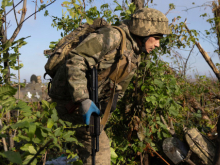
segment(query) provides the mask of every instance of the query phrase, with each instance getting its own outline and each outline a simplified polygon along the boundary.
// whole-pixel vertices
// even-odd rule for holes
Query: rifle
[[[99,144],[100,126],[100,116],[93,112],[90,118],[90,123],[89,128],[90,126],[90,133],[92,140],[92,165],[95,165],[95,158],[96,152],[100,151],[99,150]],[[98,79],[97,70],[94,66],[92,69],[88,70],[87,78],[88,82],[88,86],[90,98],[95,104],[99,109],[98,94]]]

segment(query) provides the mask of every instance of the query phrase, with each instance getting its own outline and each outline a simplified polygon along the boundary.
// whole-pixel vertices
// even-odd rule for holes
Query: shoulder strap
[[[104,128],[106,124],[109,117],[110,112],[112,105],[115,93],[115,89],[117,78],[117,76],[116,76],[114,81],[113,89],[111,93],[109,101],[106,108],[102,119],[100,125],[101,123],[100,127],[101,131],[105,129]],[[119,27],[115,26],[112,26],[116,29],[119,30],[122,36],[122,39],[120,49],[120,56],[122,57],[123,54],[126,49],[126,35],[124,31]],[[123,59],[119,59],[119,62],[117,64],[117,70],[116,74],[117,75],[119,70],[120,62]]]

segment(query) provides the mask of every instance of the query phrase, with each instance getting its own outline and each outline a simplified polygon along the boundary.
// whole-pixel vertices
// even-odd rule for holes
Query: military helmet
[[[161,34],[170,34],[170,30],[168,26],[168,20],[166,16],[161,12],[155,9],[149,8],[143,8],[138,10],[132,15],[131,19],[128,24],[130,32],[138,36],[143,36],[141,37],[147,36]]]

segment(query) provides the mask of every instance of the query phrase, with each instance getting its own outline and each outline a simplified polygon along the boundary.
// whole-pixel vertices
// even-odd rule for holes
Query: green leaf
[[[41,100],[43,106],[47,107],[49,110],[50,106],[49,103],[47,101],[43,100]]]
[[[55,131],[54,135],[57,136],[58,136],[62,135],[61,128],[57,128]]]
[[[87,23],[91,25],[92,23],[93,25],[93,20],[88,17],[86,17],[86,19]]]
[[[19,109],[24,112],[29,113],[33,112],[31,111],[31,107],[27,105],[28,104],[23,101],[19,100],[19,101],[16,107],[15,108],[15,109]]]
[[[178,114],[178,110],[172,105],[171,106],[169,109],[169,113],[175,116],[179,115]]]
[[[30,146],[33,145],[28,143],[23,146],[19,148],[23,151],[28,151]]]
[[[68,1],[64,1],[62,4],[66,5],[70,5],[72,3]]]
[[[47,137],[47,133],[45,133],[41,128],[41,134],[43,137]]]
[[[52,128],[53,124],[54,126],[54,121],[52,119],[48,119],[47,126],[47,128]]]
[[[28,151],[32,154],[36,154],[37,152],[34,147],[35,146],[29,146]]]
[[[15,94],[17,90],[17,89],[14,88],[8,85],[0,87],[0,98],[1,98],[6,95],[12,96],[15,95]]]
[[[163,86],[163,82],[161,80],[157,79],[155,79],[154,82],[155,86],[156,85],[160,88]]]
[[[11,125],[11,128],[15,129],[20,128],[29,127],[29,122],[27,121],[19,121],[21,122],[17,122],[16,124]]]
[[[0,155],[8,159],[11,163],[22,164],[22,162],[21,155],[17,152],[9,151],[5,151],[7,152],[1,152]]]
[[[121,6],[117,6],[114,10],[114,11],[118,11],[119,10],[123,11],[123,10]]]
[[[40,139],[36,137],[37,138],[33,138],[32,141],[36,144],[41,143],[41,139]]]
[[[54,122],[58,121],[59,118],[58,118],[57,114],[52,114],[51,117]]]
[[[30,123],[29,128],[29,133],[28,133],[30,138],[32,139],[34,136],[36,129],[36,125],[34,123]]]
[[[28,163],[34,156],[35,155],[28,155],[24,161],[23,163],[24,165]]]
[[[111,146],[110,150],[111,154],[111,158],[115,159],[116,158],[119,156],[115,153],[115,151]]]
[[[57,103],[56,102],[52,102],[50,105],[50,109],[54,109],[56,107]]]
[[[53,49],[54,47],[55,49],[55,45],[51,44],[50,43],[49,48]]]
[[[69,131],[63,135],[63,138],[66,139],[70,137],[70,136],[75,134],[74,133],[73,131]]]
[[[70,137],[69,137],[65,139],[67,142],[78,142],[76,138]]]

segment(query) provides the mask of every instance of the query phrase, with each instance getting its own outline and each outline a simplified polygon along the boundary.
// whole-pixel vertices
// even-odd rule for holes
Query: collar
[[[128,23],[127,20],[123,21],[119,26],[121,28],[125,31],[126,35],[127,38],[131,41],[133,49],[135,53],[136,54],[140,54],[141,52],[141,50],[138,46],[137,42],[136,41],[132,36],[129,31],[129,29],[127,23]]]

